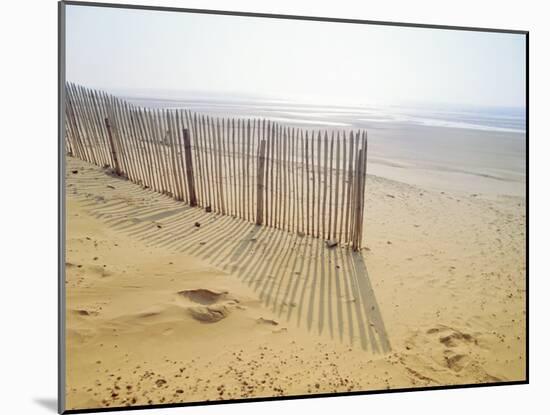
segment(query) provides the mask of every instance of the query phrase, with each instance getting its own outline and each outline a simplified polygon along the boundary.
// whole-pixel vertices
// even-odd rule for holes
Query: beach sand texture
[[[362,250],[356,253],[341,247],[328,248],[322,240],[256,225],[231,217],[203,211],[110,175],[103,169],[67,156],[66,179],[67,409],[76,409],[386,389],[523,380],[526,372],[525,269],[525,199],[521,196],[492,196],[419,187],[369,174],[367,178],[366,209]]]

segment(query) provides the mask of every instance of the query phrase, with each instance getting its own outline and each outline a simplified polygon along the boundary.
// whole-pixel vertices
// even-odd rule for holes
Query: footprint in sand
[[[190,301],[204,305],[210,305],[215,303],[226,298],[228,293],[227,291],[219,292],[214,291],[206,289],[193,289],[191,290],[187,290],[179,291],[178,294],[190,300]]]
[[[470,334],[462,332],[453,328],[441,325],[437,327],[427,330],[427,334],[439,334],[439,342],[447,347],[453,348],[458,347],[465,344],[472,343],[477,344],[477,339]]]
[[[280,324],[276,321],[271,319],[266,319],[262,317],[261,317],[257,319],[257,321],[259,324],[263,324],[276,326]]]
[[[97,316],[99,313],[96,311],[92,311],[84,309],[76,309],[78,310],[73,310],[74,313],[78,315],[87,317],[92,316]]]
[[[230,298],[227,291],[217,291],[199,288],[201,289],[195,289],[179,291],[178,295],[182,296],[193,303],[199,304],[201,305],[187,307],[187,311],[191,317],[198,321],[205,323],[215,323],[227,317],[230,313],[230,309],[238,304],[238,300],[234,298]]]
[[[467,366],[471,359],[467,355],[463,354],[455,353],[450,350],[445,350],[444,355],[445,360],[447,367],[457,372],[461,371],[463,369]]]
[[[187,308],[189,313],[195,320],[206,323],[214,323],[219,321],[225,318],[229,315],[229,310],[226,306],[222,305],[218,305],[214,306],[202,307],[200,306]]]

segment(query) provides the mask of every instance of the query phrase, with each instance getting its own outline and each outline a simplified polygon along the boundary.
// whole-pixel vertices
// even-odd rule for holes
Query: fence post
[[[353,237],[352,242],[352,246],[354,251],[359,251],[361,242],[359,238],[361,223],[361,214],[363,198],[360,190],[362,187],[362,171],[363,155],[364,149],[359,149],[356,160],[356,165],[354,181],[354,199],[353,210],[353,222],[352,220],[353,228],[352,233]]]
[[[114,166],[113,166],[117,175],[121,176],[121,172],[119,163],[112,136],[111,126],[109,122],[109,120],[106,116],[105,121],[105,122],[108,134],[110,148]]]
[[[197,206],[196,190],[195,189],[194,175],[192,161],[191,145],[190,140],[188,129],[183,129],[183,138],[186,174],[189,193],[189,198],[190,206]]]
[[[261,139],[258,152],[259,160],[258,158],[257,181],[257,193],[256,191],[257,199],[256,225],[261,225],[263,222],[263,213],[264,191],[264,175],[265,163],[266,143],[266,139]]]
[[[366,130],[363,134],[363,152],[362,156],[363,158],[361,167],[362,171],[361,170],[362,175],[361,192],[361,204],[360,221],[359,244],[359,249],[361,249],[361,245],[362,241],[364,220],[365,202],[365,193],[367,173],[367,146],[368,148]]]

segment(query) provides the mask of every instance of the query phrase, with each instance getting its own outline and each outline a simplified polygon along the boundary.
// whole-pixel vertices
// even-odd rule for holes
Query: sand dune
[[[206,213],[107,174],[104,170],[75,159],[67,158],[67,408],[103,407],[255,397],[518,380],[525,378],[525,200],[519,197],[455,193],[429,190],[369,175],[363,248],[359,254],[339,247],[329,249],[323,241],[246,223],[235,218]]]

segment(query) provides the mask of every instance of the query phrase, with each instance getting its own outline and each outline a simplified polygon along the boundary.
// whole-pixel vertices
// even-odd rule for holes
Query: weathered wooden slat
[[[345,241],[344,228],[343,226],[344,224],[346,205],[345,200],[346,202],[346,161],[347,163],[346,156],[347,155],[346,148],[347,139],[345,131],[343,132],[342,139],[343,150],[342,153],[343,157],[342,164],[342,181],[341,185],[342,187],[340,209],[341,214],[340,215],[340,220],[339,237],[338,241],[340,242]]]
[[[113,98],[111,114],[112,116],[112,129],[114,141],[116,146],[117,146],[119,162],[123,173],[131,182],[133,178],[129,164],[128,158],[126,154],[127,150],[124,144],[124,135],[122,123],[120,119],[119,109],[118,107],[119,103],[117,99]]]
[[[306,191],[305,176],[305,144],[303,130],[300,130],[300,148],[299,146],[301,160],[300,165],[300,227],[300,232],[305,234],[306,230],[306,212],[305,199],[304,195]]]
[[[361,249],[363,241],[364,213],[365,211],[366,198],[365,193],[366,187],[367,173],[368,139],[367,132],[363,130],[363,151],[362,174],[362,184],[360,198],[361,207],[360,216],[360,224],[358,248]]]
[[[159,191],[158,177],[156,167],[154,162],[153,153],[151,142],[151,135],[149,122],[149,118],[147,114],[147,109],[141,108],[139,112],[139,121],[143,134],[144,153],[146,155],[151,177],[151,189],[155,191]]]
[[[89,159],[88,161],[96,165],[98,165],[95,154],[94,149],[92,138],[92,129],[87,113],[84,100],[82,94],[82,87],[76,86],[73,91],[75,98],[76,107],[83,126],[85,144],[87,152]]]
[[[213,135],[214,125],[213,120],[210,116],[206,116],[206,124],[208,140],[207,152],[209,161],[209,177],[210,185],[209,185],[212,190],[212,194],[211,205],[212,211],[218,211],[219,205],[219,196],[218,187],[215,179],[217,176],[217,163],[215,163],[215,157],[213,143],[214,142]]]
[[[168,110],[162,108],[159,112],[160,117],[161,131],[161,138],[160,147],[161,153],[163,157],[163,164],[168,186],[168,190],[172,198],[176,198],[176,187],[171,165],[169,149],[169,128],[167,122],[167,114]]]
[[[103,155],[103,160],[104,166],[110,165],[111,159],[106,127],[104,121],[105,117],[107,117],[107,113],[105,107],[105,102],[106,98],[104,93],[96,91],[94,95],[97,109],[97,121],[101,134],[100,138]]]
[[[204,115],[200,116],[201,134],[201,148],[203,163],[203,179],[205,190],[205,198],[204,207],[212,207],[212,187],[210,181],[211,174],[210,174],[212,170],[210,169],[208,151],[207,152],[208,144],[208,131],[206,123],[206,119]]]
[[[235,192],[235,183],[236,185],[234,170],[235,155],[234,152],[234,137],[235,131],[234,129],[233,118],[228,118],[227,123],[227,140],[228,174],[228,194],[230,194],[231,203],[230,201],[229,211],[231,216],[237,217],[236,210],[236,200],[238,196]]]
[[[311,188],[312,192],[311,209],[311,235],[314,236],[316,235],[316,222],[315,220],[318,215],[315,210],[316,202],[316,186],[315,163],[315,151],[314,153],[315,145],[315,131],[311,132],[310,144],[311,154],[310,152],[311,166],[311,178],[312,184]]]
[[[191,150],[194,157],[193,163],[194,169],[194,174],[196,189],[196,193],[197,205],[201,207],[201,200],[203,199],[202,192],[203,194],[202,184],[200,176],[200,166],[199,135],[199,127],[197,123],[196,114],[192,114],[188,109],[186,112],[186,117],[190,126],[190,132]]]
[[[176,173],[180,182],[180,195],[182,201],[189,202],[187,181],[182,161],[183,157],[182,150],[183,130],[185,127],[184,123],[185,115],[183,110],[177,109],[175,112],[173,122],[174,120],[173,132],[174,146],[173,148],[174,152]]]
[[[207,193],[208,191],[206,187],[205,174],[206,171],[204,163],[205,163],[204,142],[204,126],[201,117],[195,113],[194,117],[196,120],[195,122],[197,126],[197,141],[195,145],[198,159],[199,173],[200,180],[201,184],[201,194],[199,204],[199,206],[204,207],[207,205],[208,196]]]
[[[235,134],[236,160],[236,202],[237,206],[236,213],[237,217],[243,218],[244,204],[244,192],[243,188],[244,174],[244,160],[243,127],[243,123],[241,119],[237,119]]]
[[[292,221],[293,231],[298,232],[298,192],[299,191],[298,186],[297,163],[297,156],[296,147],[297,149],[296,131],[293,126],[291,135],[292,157],[292,165],[293,187],[293,206]]]
[[[323,190],[322,213],[322,238],[327,238],[326,219],[326,213],[327,189],[328,185],[327,180],[328,176],[327,175],[328,153],[328,133],[329,132],[325,131],[324,138],[324,161],[323,166],[324,170],[323,177]]]
[[[104,166],[109,166],[113,167],[112,163],[109,140],[106,127],[104,121],[105,118],[109,116],[107,108],[109,98],[107,96],[104,92],[98,93],[98,100],[99,116],[98,121],[101,125],[101,128],[103,132],[103,144],[106,153],[105,162]]]
[[[157,138],[156,142],[158,155],[159,159],[159,163],[161,168],[161,172],[163,179],[163,193],[169,195],[169,196],[173,195],[171,183],[171,175],[168,173],[165,150],[166,129],[163,122],[163,109],[156,109],[154,112],[154,117],[156,126],[157,134]]]
[[[190,136],[188,130],[184,128],[183,133],[183,144],[185,160],[187,183],[188,187],[189,199],[189,203],[191,207],[197,206],[197,201],[196,194],[194,174],[192,158]]]
[[[344,240],[347,244],[350,241],[349,236],[349,223],[350,207],[351,189],[352,185],[351,181],[353,176],[352,170],[353,154],[353,132],[350,131],[348,136],[349,148],[349,152],[347,174],[346,192],[345,215],[345,236]]]
[[[269,189],[270,189],[269,196],[269,208],[270,212],[269,217],[269,226],[274,228],[275,220],[275,200],[276,196],[275,189],[275,174],[276,140],[276,136],[277,124],[274,122],[272,122],[271,127],[271,131],[270,142],[267,143],[270,144],[269,170],[270,172],[269,178],[270,176]]]
[[[318,131],[317,138],[317,235],[316,233],[317,238],[321,237],[322,233],[321,222],[323,217],[323,213],[321,209],[321,189],[322,185],[321,174],[321,160],[322,146],[323,142],[321,130]]]
[[[147,167],[149,182],[149,186],[151,190],[157,190],[156,176],[152,159],[152,154],[149,143],[149,133],[147,119],[144,108],[137,108],[136,111],[136,119],[139,129],[141,137],[141,144],[143,148],[143,153],[145,157],[146,167]]]
[[[221,214],[225,214],[225,201],[223,185],[222,155],[221,141],[220,126],[220,120],[216,117],[215,130],[215,144],[216,152],[217,170],[218,174],[217,177],[218,181],[219,201],[219,211]]]
[[[135,183],[136,181],[136,176],[133,167],[131,155],[131,148],[127,141],[127,133],[125,125],[121,108],[121,104],[120,100],[116,100],[114,109],[116,130],[118,134],[118,138],[123,152],[123,158],[124,160],[126,177],[131,181]]]
[[[263,217],[264,195],[264,178],[265,168],[266,146],[266,139],[261,139],[258,154],[257,186],[256,217],[255,225],[263,225]]]
[[[82,128],[80,124],[80,120],[77,114],[74,101],[71,90],[67,84],[66,92],[67,94],[67,101],[69,115],[72,122],[73,128],[75,135],[75,146],[78,150],[78,154],[81,159],[87,160],[87,156],[85,151],[84,144],[82,137]]]
[[[245,218],[248,222],[252,220],[251,215],[251,204],[249,203],[250,199],[250,161],[252,156],[251,149],[251,132],[250,121],[248,118],[246,125],[246,169],[245,176],[246,180],[245,187],[245,196],[247,200],[246,207],[246,214]]]
[[[274,204],[273,209],[273,227],[277,228],[279,224],[279,210],[280,192],[279,183],[280,175],[279,168],[280,164],[279,162],[280,158],[279,147],[280,140],[279,133],[279,125],[276,125],[274,135],[274,148],[273,161],[274,167],[274,196],[273,200]]]
[[[131,152],[133,173],[134,175],[134,183],[141,185],[143,185],[143,177],[141,169],[142,165],[140,158],[139,150],[135,140],[134,132],[130,121],[131,113],[127,102],[123,101],[121,104],[121,108],[129,146]]]
[[[75,112],[75,115],[79,125],[80,131],[80,138],[82,142],[82,146],[85,159],[88,163],[93,163],[92,157],[90,152],[87,135],[88,136],[85,119],[82,113],[80,99],[76,92],[78,88],[74,85],[71,85],[69,88],[72,99],[73,108]]]
[[[258,153],[259,149],[259,135],[258,133],[256,119],[251,122],[251,154],[253,155]],[[251,176],[250,196],[250,208],[251,212],[254,212],[255,202],[257,199],[257,176]],[[254,156],[251,160],[251,172],[257,171],[258,167],[258,158]]]
[[[310,172],[309,159],[309,138],[308,131],[306,131],[305,136],[305,144],[303,158],[305,158],[305,167],[306,165],[305,174],[305,179],[306,185],[305,189],[306,195],[306,234],[310,236],[310,224],[311,220],[310,205],[310,183],[309,176]]]
[[[143,154],[140,143],[138,130],[136,124],[135,115],[135,111],[133,107],[125,101],[124,105],[126,109],[127,117],[127,122],[130,138],[131,145],[134,149],[135,154],[136,158],[136,165],[138,177],[138,184],[144,188],[148,188],[147,181],[146,165],[143,158]]]
[[[92,156],[89,142],[88,137],[89,133],[87,129],[86,120],[83,114],[82,110],[79,96],[77,94],[77,88],[73,85],[69,87],[69,89],[72,103],[75,114],[75,116],[78,121],[83,153],[87,162],[94,163]]]
[[[211,177],[213,189],[214,198],[212,207],[215,212],[221,212],[220,205],[221,207],[221,200],[218,181],[219,175],[217,159],[216,137],[215,134],[215,121],[213,117],[208,117],[209,137],[209,151],[211,159],[212,170],[211,171]]]
[[[106,142],[106,133],[103,120],[105,120],[101,113],[101,108],[99,99],[98,92],[94,90],[90,90],[90,101],[92,108],[92,113],[94,118],[94,122],[96,126],[97,133],[98,133],[97,137],[98,152],[100,156],[100,161],[103,166],[108,164],[109,159],[109,155],[105,146]]]
[[[360,173],[362,156],[361,147],[359,139],[359,133],[357,132],[354,136],[354,145],[356,149],[355,153],[354,168],[354,175],[352,191],[352,203],[351,226],[352,247],[355,251],[357,248],[357,242],[359,215],[358,216],[359,203],[359,199]]]
[[[117,175],[121,175],[121,171],[120,167],[116,150],[114,145],[114,141],[112,136],[112,132],[111,125],[109,119],[110,118],[105,118],[105,122],[108,133],[109,139],[109,143],[111,150],[111,155],[113,168],[114,168]]]
[[[143,175],[143,185],[147,188],[151,189],[153,186],[152,181],[153,179],[151,167],[147,153],[147,149],[145,146],[145,132],[142,128],[140,117],[141,117],[140,110],[139,108],[133,108],[132,113],[130,119],[135,136],[135,140],[137,148],[141,158],[142,167]]]
[[[99,135],[100,135],[99,126],[100,125],[97,121],[95,115],[95,108],[91,98],[92,94],[92,91],[87,89],[83,89],[82,96],[84,105],[91,129],[91,139],[96,158],[97,165],[101,167],[104,163],[100,146]]]
[[[152,150],[152,154],[154,162],[155,163],[158,182],[158,192],[162,194],[165,192],[165,187],[163,174],[162,167],[159,155],[158,146],[158,125],[155,120],[155,109],[150,109],[147,114],[149,119],[150,127],[150,142]]]
[[[182,179],[183,200],[187,203],[189,203],[190,199],[188,188],[187,177],[185,173],[186,172],[186,168],[184,160],[183,137],[183,132],[187,125],[185,122],[185,115],[183,110],[178,110],[176,118],[176,124],[175,128],[177,133],[176,136],[177,137],[176,142],[176,164],[178,169],[178,173]]]
[[[327,239],[332,239],[332,232],[331,234],[332,228],[331,226],[332,222],[332,212],[333,208],[332,204],[333,188],[333,166],[334,144],[334,131],[331,135],[330,150],[329,173],[329,188],[328,192],[329,196],[328,209],[328,234]]]
[[[230,215],[229,208],[230,200],[229,198],[230,188],[228,192],[227,185],[228,181],[227,144],[226,121],[225,117],[220,119],[218,131],[220,135],[219,136],[220,162],[221,161],[222,180],[221,185],[222,185],[223,203],[223,214]]]
[[[264,186],[265,190],[264,205],[264,225],[269,226],[271,212],[270,209],[270,203],[271,199],[270,196],[271,189],[270,184],[270,166],[272,154],[272,122],[268,120],[266,122],[266,148],[265,177],[265,182]]]
[[[98,138],[100,142],[100,149],[102,156],[102,161],[103,165],[108,164],[110,158],[109,157],[108,149],[107,145],[106,130],[104,126],[104,117],[102,113],[101,97],[98,91],[92,91],[92,97],[94,105],[95,111],[95,121],[97,124],[100,134]]]
[[[201,137],[200,126],[197,118],[197,114],[192,113],[189,111],[187,111],[187,116],[189,117],[193,132],[191,136],[192,150],[194,157],[194,168],[195,178],[197,193],[197,206],[203,206],[204,196],[204,189],[202,184],[201,161],[201,153],[200,148],[201,144]]]
[[[86,101],[85,92],[83,87],[79,86],[76,90],[78,96],[78,100],[80,107],[81,112],[86,128],[86,137],[88,144],[92,163],[98,165],[100,164],[97,158],[95,147],[95,136],[93,127],[93,123],[91,122]]]
[[[288,183],[289,175],[289,162],[288,158],[289,142],[288,129],[289,128],[285,127],[283,133],[283,160],[284,170],[283,199],[283,223],[285,224],[284,229],[290,232],[289,215],[289,209],[290,205],[289,194],[289,181]]]
[[[174,197],[178,200],[183,200],[182,189],[181,177],[178,170],[176,160],[177,160],[175,144],[176,129],[174,119],[177,113],[167,112],[168,129],[168,133],[169,149],[171,164],[171,171],[173,179],[175,183],[175,192]]]
[[[333,222],[334,226],[333,231],[333,238],[339,240],[340,236],[338,232],[338,218],[339,204],[338,206],[339,198],[339,188],[340,162],[341,164],[340,155],[340,132],[337,132],[336,139],[335,172],[335,180],[334,201],[334,205],[333,209],[334,213],[334,218]]]
[[[82,88],[81,95],[85,113],[87,118],[90,129],[90,141],[92,146],[92,150],[94,154],[96,166],[97,165],[102,167],[103,163],[100,152],[99,143],[99,136],[98,125],[94,118],[92,104],[90,100],[91,92],[88,88]]]
[[[85,153],[80,135],[81,135],[80,128],[74,107],[73,99],[71,91],[68,84],[66,86],[66,111],[68,115],[67,118],[71,127],[73,133],[73,137],[74,147],[76,151],[75,155],[83,160],[87,159]]]
[[[359,136],[359,150],[357,162],[357,167],[356,172],[357,176],[356,199],[355,228],[354,249],[358,251],[360,244],[360,239],[361,217],[362,202],[361,195],[363,176],[362,172],[363,158],[364,152],[362,140],[358,131],[357,133]]]
[[[275,206],[274,207],[275,212],[274,221],[274,228],[281,228],[280,218],[281,210],[281,168],[281,125],[277,124],[275,132],[275,153],[274,157],[275,167],[274,165],[275,170],[274,177],[275,181],[274,188],[275,192],[274,199]]]

